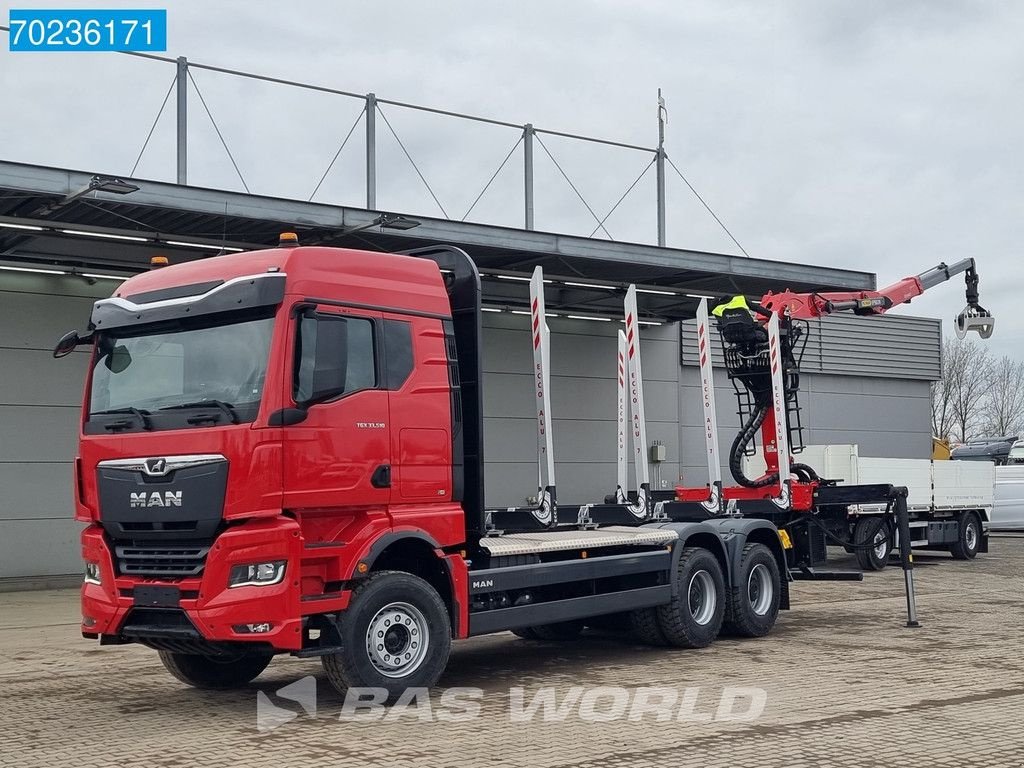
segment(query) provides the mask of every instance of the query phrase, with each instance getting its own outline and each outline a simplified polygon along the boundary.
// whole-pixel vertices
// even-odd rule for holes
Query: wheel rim
[[[369,623],[366,635],[366,645],[369,659],[378,672],[389,678],[402,678],[414,672],[424,661],[429,645],[429,631],[424,614],[413,605],[403,602],[393,602],[381,608]]]
[[[968,550],[972,551],[976,548],[978,541],[978,535],[976,525],[972,519],[967,525],[965,531],[965,542]]]
[[[708,571],[702,570],[695,573],[691,578],[688,589],[688,607],[692,618],[698,625],[706,625],[712,620],[717,606],[717,596],[713,579]]]
[[[757,563],[749,574],[747,587],[749,603],[754,614],[762,616],[767,614],[771,606],[774,596],[774,589],[770,572],[765,565]]]
[[[878,560],[885,560],[888,556],[888,538],[887,533],[884,528],[876,533],[873,542],[876,546],[873,548],[873,552]]]

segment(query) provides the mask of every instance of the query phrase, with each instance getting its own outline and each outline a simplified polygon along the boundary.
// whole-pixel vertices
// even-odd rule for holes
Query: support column
[[[534,127],[530,124],[525,124],[523,131],[524,159],[524,229],[529,230],[534,230],[534,181],[533,148]]]
[[[657,245],[664,247],[666,243],[666,209],[665,186],[665,160],[666,156],[664,148],[665,126],[667,119],[667,112],[660,88],[658,88],[658,127],[659,135],[656,153],[657,219]]]
[[[367,210],[376,210],[376,165],[375,132],[377,107],[375,93],[369,93],[366,97],[366,204]]]
[[[177,183],[183,185],[187,184],[187,105],[188,83],[188,63],[186,57],[178,57],[177,62],[177,68],[176,83],[177,89],[176,137]]]

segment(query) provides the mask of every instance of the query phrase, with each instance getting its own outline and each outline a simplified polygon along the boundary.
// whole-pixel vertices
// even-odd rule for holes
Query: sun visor
[[[276,305],[284,299],[286,275],[282,273],[266,273],[257,275],[243,276],[228,280],[180,286],[122,297],[113,297],[95,302],[90,320],[90,330],[104,330],[152,323]]]

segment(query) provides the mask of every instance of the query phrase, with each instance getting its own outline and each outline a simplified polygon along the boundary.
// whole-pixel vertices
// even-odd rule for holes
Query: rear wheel
[[[721,567],[716,557],[709,550],[699,547],[688,547],[683,550],[680,556],[677,570],[678,592],[671,602],[656,609],[659,626],[668,644],[675,647],[698,648],[707,646],[718,636],[725,614],[725,586]]]
[[[241,652],[237,655],[209,656],[160,651],[159,658],[170,674],[180,681],[198,689],[219,689],[223,690],[241,687],[249,683],[265,670],[273,657],[268,654],[262,654]]]
[[[854,529],[854,541],[857,546],[855,552],[858,563],[864,571],[880,571],[886,567],[892,550],[892,537],[889,525],[883,517],[862,517],[857,520]]]
[[[649,645],[661,647],[667,646],[668,642],[660,626],[656,608],[645,608],[631,611],[629,615],[630,630],[635,638],[641,642]]]
[[[373,687],[386,690],[392,704],[408,687],[427,688],[435,685],[446,667],[451,645],[451,627],[447,610],[439,595],[425,580],[407,573],[383,571],[370,575],[356,590],[339,626],[343,651],[321,657],[323,666],[332,685],[341,693],[352,687]]]
[[[769,634],[777,619],[781,594],[781,579],[778,564],[772,552],[767,546],[757,543],[748,543],[743,549],[739,568],[735,576],[734,586],[729,590],[729,620],[726,624],[730,633],[745,637],[759,637]]]
[[[974,559],[979,551],[982,533],[981,524],[977,515],[972,512],[963,512],[958,519],[958,540],[949,548],[954,559],[963,560]]]

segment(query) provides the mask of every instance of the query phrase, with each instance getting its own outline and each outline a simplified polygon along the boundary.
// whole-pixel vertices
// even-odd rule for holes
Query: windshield
[[[274,318],[265,314],[255,318],[250,314],[244,317],[206,319],[202,322],[164,324],[146,329],[130,328],[101,333],[97,342],[99,352],[95,358],[90,399],[90,416],[130,415],[138,420],[137,428],[161,428],[159,421],[167,422],[162,428],[177,428],[186,425],[172,422],[187,418],[190,426],[200,426],[197,415],[186,413],[191,408],[205,409],[211,416],[201,420],[208,425],[227,421],[234,423],[254,420],[262,394]],[[130,419],[125,428],[133,427]]]

